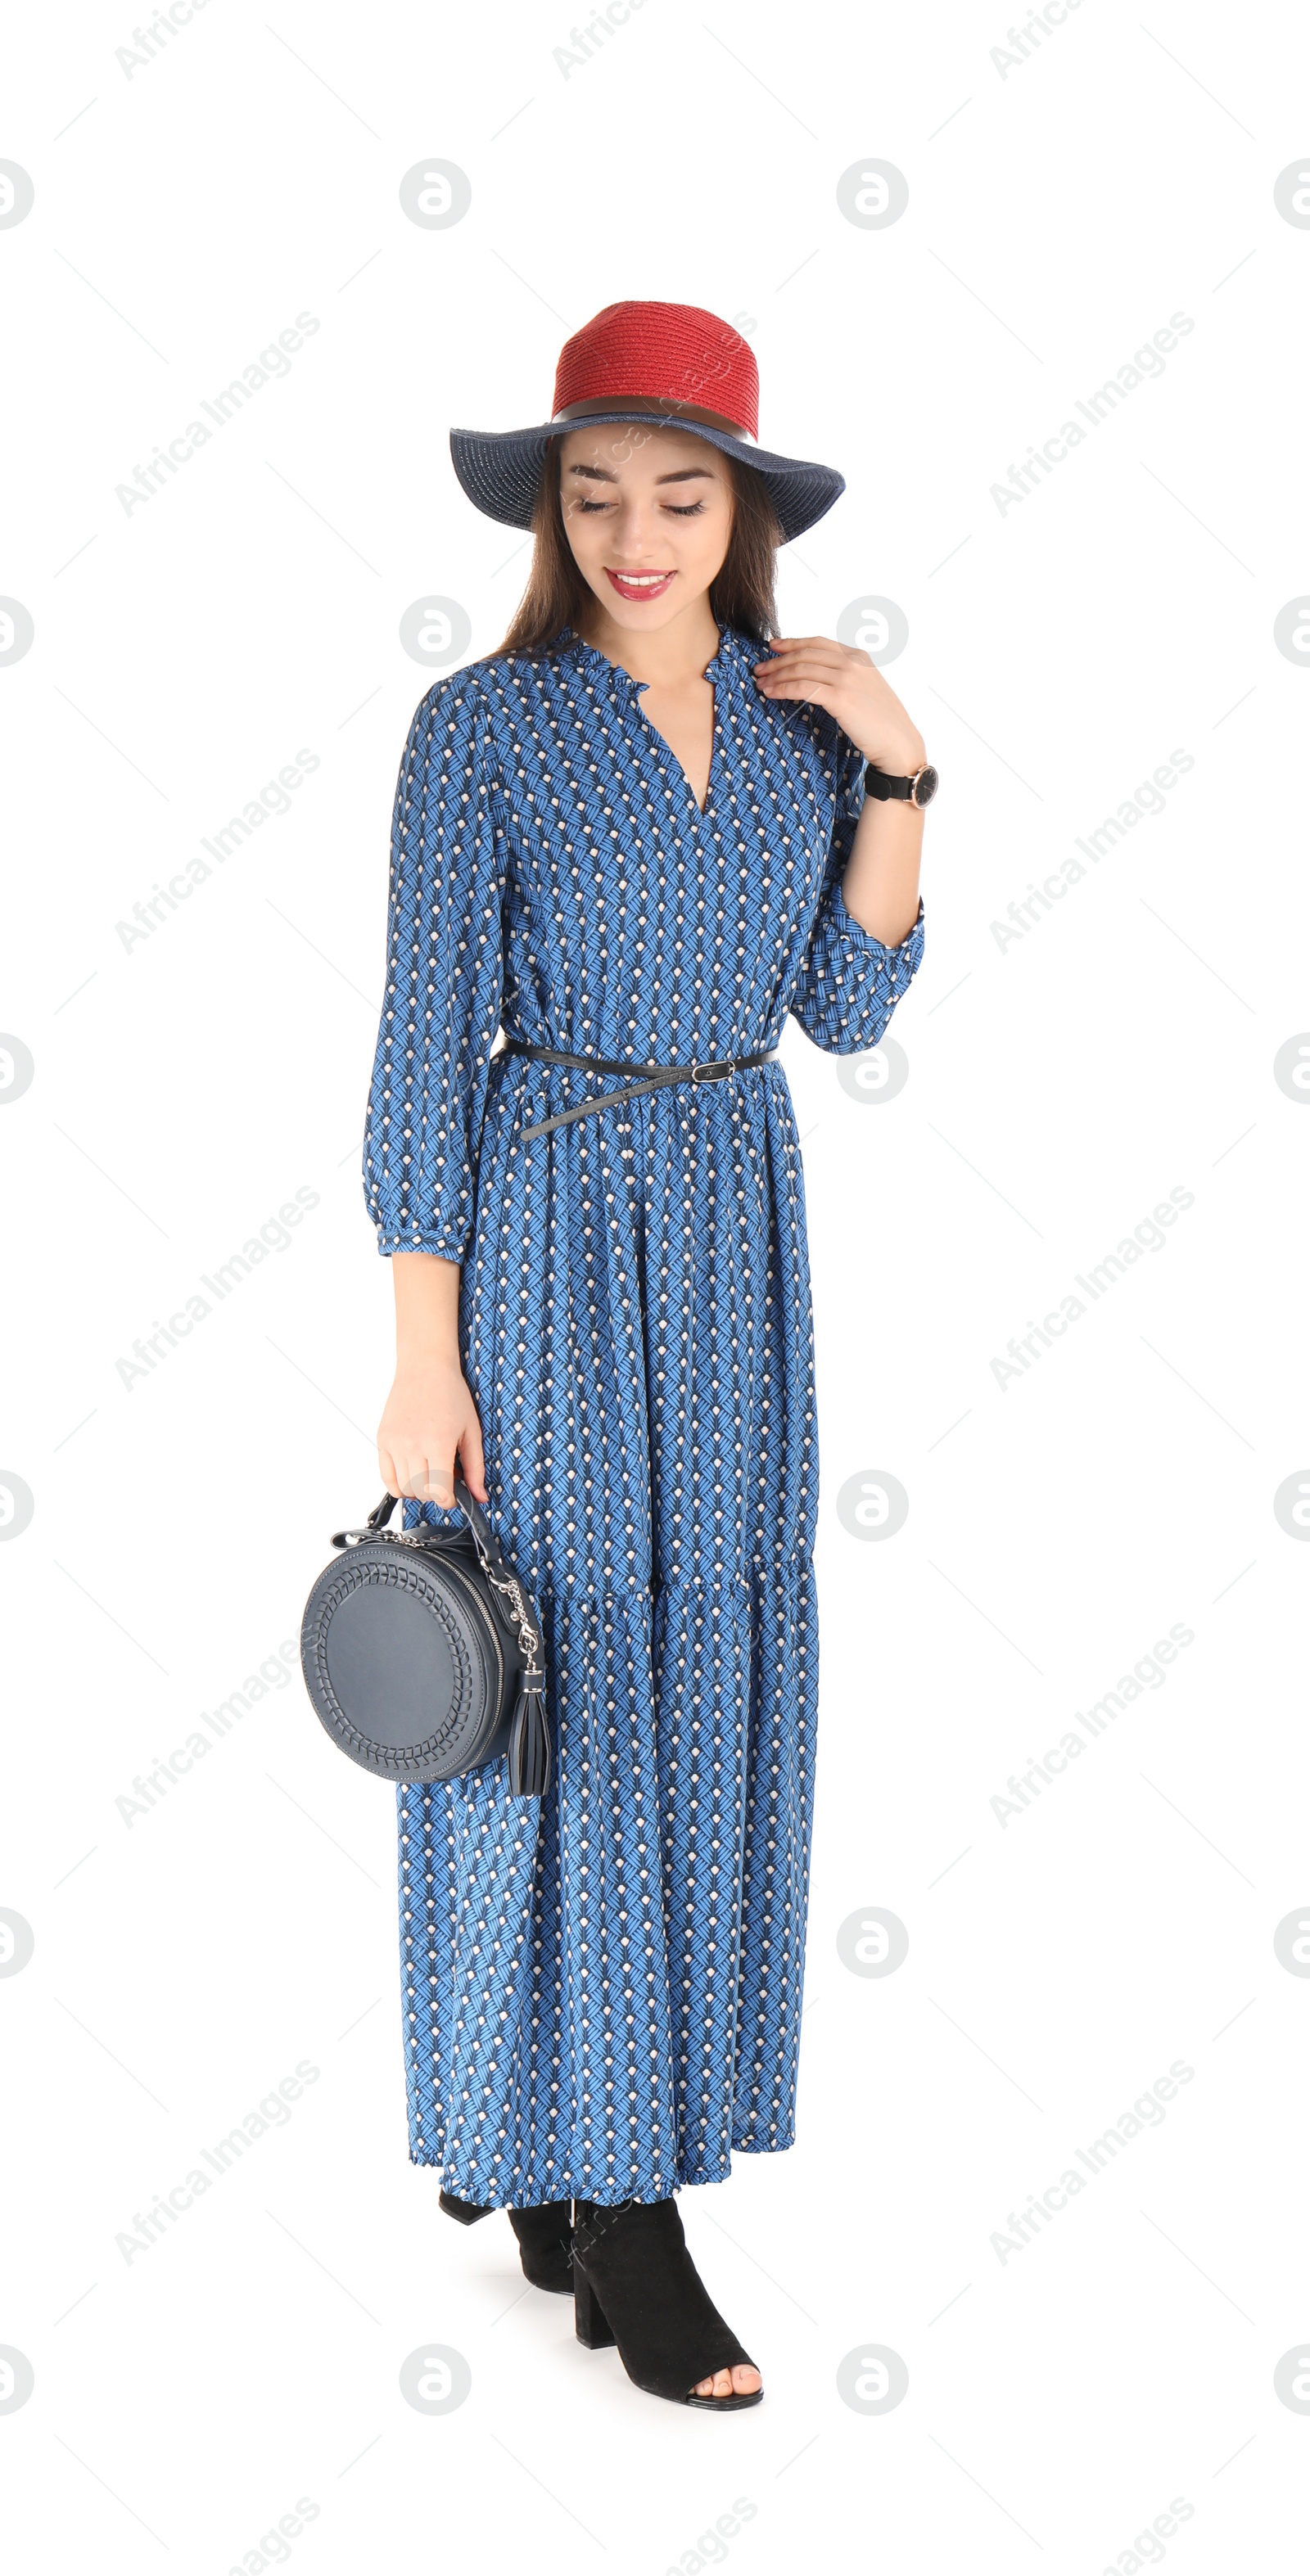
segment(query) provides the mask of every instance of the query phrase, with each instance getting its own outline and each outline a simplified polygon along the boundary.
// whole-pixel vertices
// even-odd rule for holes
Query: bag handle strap
[[[499,1544],[481,1507],[473,1497],[462,1475],[457,1471],[453,1480],[457,1505],[462,1511],[472,1532],[483,1572],[491,1575],[493,1567],[500,1573],[508,1571]],[[367,1529],[373,1535],[386,1528],[392,1517],[398,1498],[388,1491],[367,1518]]]
[[[535,1603],[508,1562],[480,1504],[473,1497],[462,1475],[457,1470],[453,1479],[456,1502],[471,1529],[481,1568],[487,1579],[508,1597],[518,1626],[520,1643],[529,1670],[524,1675],[524,1688],[541,1687],[544,1680],[544,1646],[540,1620]],[[367,1517],[368,1533],[377,1534],[387,1527],[399,1499],[388,1491]]]

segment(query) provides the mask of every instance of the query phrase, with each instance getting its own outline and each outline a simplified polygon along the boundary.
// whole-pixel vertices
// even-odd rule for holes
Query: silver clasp
[[[731,1061],[727,1059],[719,1059],[702,1062],[693,1062],[690,1078],[693,1085],[705,1082],[726,1078],[732,1071]]]

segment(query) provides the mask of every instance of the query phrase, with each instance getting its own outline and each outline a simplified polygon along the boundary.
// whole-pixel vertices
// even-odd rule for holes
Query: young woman
[[[378,1434],[381,1472],[413,1521],[453,1518],[456,1464],[542,1609],[554,1771],[542,1812],[508,1795],[503,1764],[399,1795],[410,2156],[442,2170],[441,2207],[466,2223],[507,2207],[530,2281],[572,2293],[582,2341],[616,2344],[628,2375],[651,2393],[724,2411],[760,2402],[761,2373],[708,2299],[684,2243],[675,2192],[728,2176],[732,2151],[775,2152],[793,2143],[818,1694],[815,1388],[802,1167],[788,1086],[775,1052],[787,1011],[829,1053],[873,1047],[921,960],[921,811],[936,783],[918,729],[863,651],[775,634],[774,555],[840,496],[841,475],[757,447],[755,359],[731,327],[697,308],[626,302],[602,311],[561,352],[552,421],[499,436],[451,432],[456,472],[480,509],[535,536],[527,592],[499,651],[435,683],[410,728],[395,804],[386,990],[367,1125],[365,1192],[396,1287],[397,1371]]]

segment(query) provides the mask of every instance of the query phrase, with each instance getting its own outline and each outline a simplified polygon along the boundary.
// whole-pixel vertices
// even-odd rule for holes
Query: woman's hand
[[[425,1253],[396,1253],[392,1257],[397,1333],[397,1371],[378,1432],[379,1463],[387,1490],[399,1496],[412,1495],[446,1509],[454,1509],[453,1477],[457,1458],[474,1500],[487,1502],[481,1429],[473,1396],[462,1372],[458,1328],[461,1269],[459,1263]]]
[[[397,1496],[413,1495],[447,1509],[454,1508],[453,1474],[457,1457],[466,1483],[475,1500],[487,1502],[481,1429],[473,1397],[457,1360],[431,1354],[401,1362],[378,1431],[378,1459],[386,1489]]]
[[[755,667],[756,684],[765,698],[798,699],[820,706],[832,715],[869,763],[890,775],[911,776],[927,761],[924,742],[902,704],[865,651],[823,637],[777,638],[771,640],[767,653]]]
[[[756,685],[766,699],[797,699],[820,706],[832,715],[868,763],[890,776],[911,777],[926,761],[925,745],[902,704],[865,651],[821,637],[776,638],[755,668]],[[854,923],[890,948],[902,944],[917,922],[924,813],[911,804],[865,797],[841,883],[842,902]]]

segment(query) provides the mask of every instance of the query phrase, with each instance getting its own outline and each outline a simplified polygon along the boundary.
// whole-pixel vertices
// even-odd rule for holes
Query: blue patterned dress
[[[410,2155],[463,2199],[514,2207],[574,2196],[650,2200],[728,2175],[732,2150],[775,2152],[793,2142],[819,1678],[813,1551],[818,1487],[812,1321],[801,1159],[788,1082],[777,1062],[699,1088],[675,1084],[520,1143],[519,1128],[614,1086],[617,1079],[491,1052],[497,1032],[636,1064],[711,1059],[776,1045],[789,1009],[818,1047],[846,1055],[874,1046],[921,960],[922,922],[893,950],[850,919],[839,888],[863,798],[863,756],[824,711],[759,695],[752,639],[726,628],[705,676],[714,684],[714,754],[703,816],[676,756],[642,714],[640,684],[568,630],[542,658],[500,658],[441,678],[417,708],[401,767],[393,826],[387,981],[367,1123],[364,1189],[383,1255],[418,1249],[462,1262],[459,1347],[484,1434],[489,1517],[543,1611],[555,1768],[544,1810],[508,1797],[502,1764],[452,1785],[399,1790],[400,1898]],[[461,1518],[409,1502],[405,1522]]]

